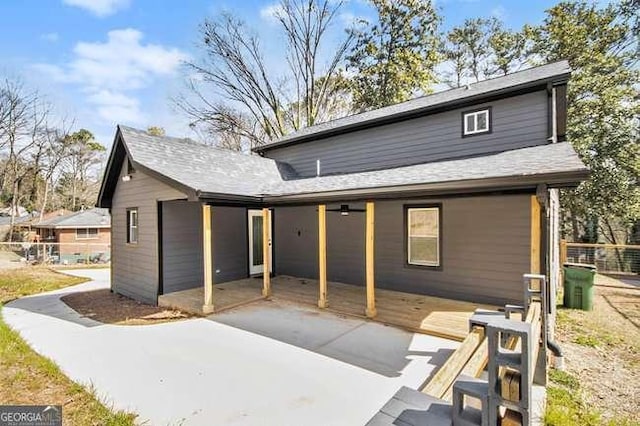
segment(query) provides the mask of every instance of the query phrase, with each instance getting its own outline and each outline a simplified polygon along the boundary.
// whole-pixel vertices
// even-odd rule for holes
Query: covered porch
[[[164,266],[174,265],[174,276],[187,281],[188,287],[176,288],[165,279],[164,291],[158,295],[158,304],[202,315],[208,315],[243,305],[273,298],[309,305],[341,314],[362,317],[415,332],[462,340],[468,334],[468,319],[478,308],[495,310],[502,303],[497,300],[518,300],[521,296],[520,284],[522,272],[540,272],[542,245],[540,232],[541,210],[536,195],[516,194],[480,197],[414,200],[383,200],[295,206],[247,207],[188,202],[163,206],[165,212],[188,208],[192,215],[177,222],[163,219]],[[433,264],[410,265],[409,257],[417,253]],[[166,244],[172,232],[182,244]],[[190,234],[184,231],[184,225],[200,224]],[[468,220],[470,213],[481,227]],[[504,238],[513,231],[513,239]]]
[[[377,314],[372,320],[381,323],[402,328],[407,330],[462,341],[468,333],[468,319],[476,309],[496,309],[496,306],[478,304],[467,302],[383,289],[377,289],[375,295],[375,303]],[[260,278],[249,278],[215,285],[215,312],[225,311],[240,306],[266,300],[262,294],[264,281]],[[327,282],[327,305],[323,310],[355,317],[366,318],[366,287],[334,282]],[[271,278],[271,298],[311,306],[318,306],[318,280],[280,275]],[[197,314],[203,314],[204,288],[200,287],[159,296],[158,302],[160,306],[170,307]]]

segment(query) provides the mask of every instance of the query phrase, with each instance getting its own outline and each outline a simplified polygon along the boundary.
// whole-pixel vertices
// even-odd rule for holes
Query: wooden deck
[[[468,335],[468,319],[477,308],[497,309],[493,306],[381,289],[376,289],[375,295],[377,315],[373,320],[379,322],[403,328],[412,331],[444,337],[461,341]],[[242,280],[216,285],[214,291],[215,313],[262,299],[262,279],[249,278]],[[365,318],[366,298],[366,287],[328,282],[328,311]],[[277,276],[272,279],[273,298],[318,307],[318,284],[317,280],[283,276]],[[202,314],[203,288],[197,288],[160,296],[158,304],[180,309],[185,311]]]

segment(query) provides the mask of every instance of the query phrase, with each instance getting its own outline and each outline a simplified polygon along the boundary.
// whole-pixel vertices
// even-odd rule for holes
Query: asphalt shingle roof
[[[95,227],[110,227],[111,219],[108,208],[93,208],[86,210],[77,212],[62,216],[58,216],[45,220],[33,225],[34,227],[57,228],[72,228]]]
[[[520,177],[588,170],[568,142],[544,145],[469,158],[449,160],[381,170],[285,181],[276,184],[266,190],[269,195],[279,195],[302,194],[343,190],[401,186],[510,177]]]
[[[247,196],[257,196],[265,185],[279,181],[284,177],[290,176],[292,172],[288,166],[279,164],[273,160],[254,155],[249,155],[206,145],[187,139],[153,136],[144,131],[124,126],[119,126],[129,153],[134,161],[196,191],[211,192]]]
[[[408,101],[326,122],[305,128],[282,137],[271,143],[255,148],[256,151],[264,151],[277,146],[310,140],[324,135],[362,126],[382,120],[388,120],[394,117],[406,115],[450,103],[461,102],[491,93],[509,90],[516,90],[525,86],[531,86],[544,81],[570,75],[571,69],[568,62],[563,60],[509,74],[508,75],[485,80],[462,87],[443,91],[413,99]]]
[[[359,189],[368,189],[449,182],[576,172],[582,172],[587,170],[569,143],[556,143],[462,159],[456,159],[381,170],[310,178],[296,178],[290,167],[274,160],[258,156],[234,152],[201,144],[191,140],[153,136],[143,131],[120,126],[123,138],[133,161],[200,193],[237,195],[260,198]]]

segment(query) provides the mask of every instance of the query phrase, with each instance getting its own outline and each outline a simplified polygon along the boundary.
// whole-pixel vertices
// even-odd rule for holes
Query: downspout
[[[545,214],[540,216],[543,223],[541,227],[542,232],[543,244],[545,250],[541,250],[541,255],[543,258],[541,264],[545,265],[546,275],[550,278],[551,267],[548,254],[549,242],[551,238],[549,230],[550,219],[549,217],[551,210],[548,189],[546,185],[538,185],[536,193],[539,202],[544,210]],[[554,355],[553,362],[553,366],[558,370],[564,370],[564,359],[562,351],[558,343],[554,341],[551,335],[549,321],[550,307],[550,303],[555,303],[555,295],[550,294],[550,285],[545,292],[547,300],[543,301],[545,308],[543,312],[543,319],[545,330],[544,342],[546,346]],[[547,279],[547,285],[549,285],[550,279]]]
[[[554,357],[553,364],[554,368],[561,371],[564,370],[564,359],[562,351],[560,346],[556,342],[551,340],[547,337],[547,348],[553,353]]]

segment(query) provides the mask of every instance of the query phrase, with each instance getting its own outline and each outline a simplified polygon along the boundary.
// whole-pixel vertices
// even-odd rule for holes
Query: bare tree
[[[91,203],[96,197],[96,184],[99,180],[97,166],[103,163],[106,148],[94,139],[93,133],[85,129],[81,129],[75,132],[65,136],[64,144],[65,154],[60,164],[61,168],[61,174],[57,187],[58,193],[66,199],[66,205],[74,211]]]
[[[290,131],[314,124],[318,118],[324,118],[327,106],[332,103],[328,100],[339,91],[339,67],[352,40],[352,36],[348,33],[344,40],[331,55],[325,67],[321,63],[323,41],[342,3],[329,0],[282,0],[276,18],[280,24],[286,38],[288,55],[282,59],[288,63],[288,73],[280,79],[269,70],[262,55],[262,49],[257,36],[247,29],[243,22],[231,15],[224,14],[216,20],[205,20],[200,31],[205,56],[202,61],[186,63],[189,70],[197,76],[188,83],[187,95],[176,100],[176,105],[192,119],[192,127],[206,127],[206,133],[213,135],[220,145],[236,149],[243,147],[243,141],[253,147],[282,136]]]
[[[26,90],[23,84],[19,81],[5,80],[4,85],[0,91],[0,132],[1,145],[8,151],[6,164],[2,177],[3,189],[10,189],[10,214],[9,241],[12,241],[16,216],[18,215],[20,203],[22,196],[22,186],[26,177],[33,172],[32,166],[34,158],[30,158],[34,148],[40,144],[44,129],[50,113],[49,105],[41,99],[37,93]],[[39,155],[34,159],[39,162]]]
[[[40,167],[36,176],[39,175],[44,182],[44,186],[39,210],[40,214],[40,220],[42,220],[47,209],[50,196],[51,188],[55,186],[56,178],[60,174],[62,163],[69,157],[70,153],[68,147],[68,135],[70,126],[65,126],[63,121],[63,125],[61,129],[48,127],[43,133]]]
[[[330,58],[328,66],[320,71],[321,66],[319,58],[322,40],[343,2],[307,0],[282,0],[276,12],[276,16],[285,32],[288,43],[288,61],[295,84],[295,99],[291,103],[293,107],[293,116],[292,127],[296,130],[300,128],[314,125],[327,106],[332,100],[334,94],[341,89],[340,85],[342,81],[339,74],[339,67],[353,41],[353,32],[349,31],[344,39],[335,50]]]

